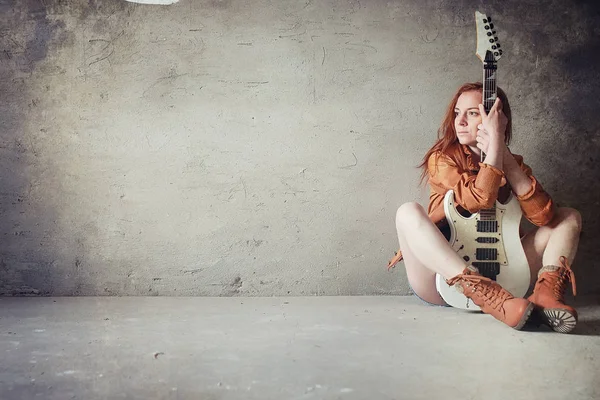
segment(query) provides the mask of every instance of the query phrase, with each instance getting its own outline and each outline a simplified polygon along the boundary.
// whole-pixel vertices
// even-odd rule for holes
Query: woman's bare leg
[[[571,264],[576,256],[582,224],[581,217],[577,210],[570,208],[558,208],[554,217],[549,224],[535,229],[530,232],[521,240],[531,269],[531,279],[532,285],[535,284],[539,270],[545,265],[558,265],[560,256],[565,256]]]
[[[538,309],[543,322],[556,332],[569,333],[577,326],[577,311],[571,306],[565,304],[564,295],[567,288],[567,282],[570,281],[575,295],[575,277],[570,265],[576,255],[582,223],[579,212],[569,208],[559,208],[549,224],[538,228],[526,235],[522,242],[531,268],[533,292],[528,298]]]
[[[422,206],[417,203],[405,203],[398,209],[396,220],[400,248],[405,258],[405,265],[409,281],[416,294],[423,299],[435,304],[446,304],[437,292],[434,274],[438,273],[451,283],[459,286],[467,296],[485,312],[515,329],[521,329],[527,321],[533,309],[533,304],[523,298],[513,298],[510,294],[494,281],[466,271],[467,264],[450,246],[448,242],[436,226],[432,223]]]
[[[436,277],[436,273],[429,269],[418,260],[408,247],[404,247],[402,251],[407,277],[412,289],[418,297],[430,303],[440,305],[445,305],[447,304],[441,297],[437,291],[435,281]]]
[[[435,276],[437,272],[447,280],[462,273],[467,265],[464,261],[449,245],[447,240],[429,218],[421,205],[413,202],[403,204],[398,210],[396,217],[396,225],[400,247],[403,256],[409,282],[417,295],[426,301],[435,304],[445,304],[444,300],[439,296],[435,284]]]

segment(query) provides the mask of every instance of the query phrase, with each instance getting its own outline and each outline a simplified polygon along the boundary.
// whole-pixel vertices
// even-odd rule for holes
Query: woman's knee
[[[580,232],[582,228],[582,219],[581,215],[579,211],[573,208],[567,207],[559,207],[556,211],[554,218],[556,225],[560,223],[565,223],[570,225],[574,227]]]
[[[416,220],[417,218],[427,217],[426,211],[419,203],[415,202],[408,202],[401,205],[398,209],[396,215],[396,225],[401,226]]]

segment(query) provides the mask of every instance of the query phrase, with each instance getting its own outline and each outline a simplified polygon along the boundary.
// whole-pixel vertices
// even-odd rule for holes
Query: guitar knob
[[[469,256],[465,255],[464,257],[463,255],[463,259],[467,262],[469,262],[470,259]]]

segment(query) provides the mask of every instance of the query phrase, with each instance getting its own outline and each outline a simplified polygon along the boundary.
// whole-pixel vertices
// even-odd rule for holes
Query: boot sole
[[[559,308],[552,309],[545,309],[540,313],[543,322],[556,332],[563,333],[568,333],[572,331],[575,327],[577,323],[577,318],[574,314],[567,310]]]
[[[534,309],[535,305],[531,302],[527,307],[525,311],[518,324],[516,326],[512,327],[517,330],[521,330],[527,322],[531,315]]]

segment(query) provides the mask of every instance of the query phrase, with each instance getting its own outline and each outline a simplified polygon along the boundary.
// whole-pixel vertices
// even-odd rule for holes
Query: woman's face
[[[478,91],[469,91],[461,94],[458,99],[455,108],[455,119],[454,124],[457,137],[460,143],[475,148],[477,144],[476,138],[478,129],[477,126],[482,123],[482,118],[480,114],[478,105],[482,103],[482,94]]]

